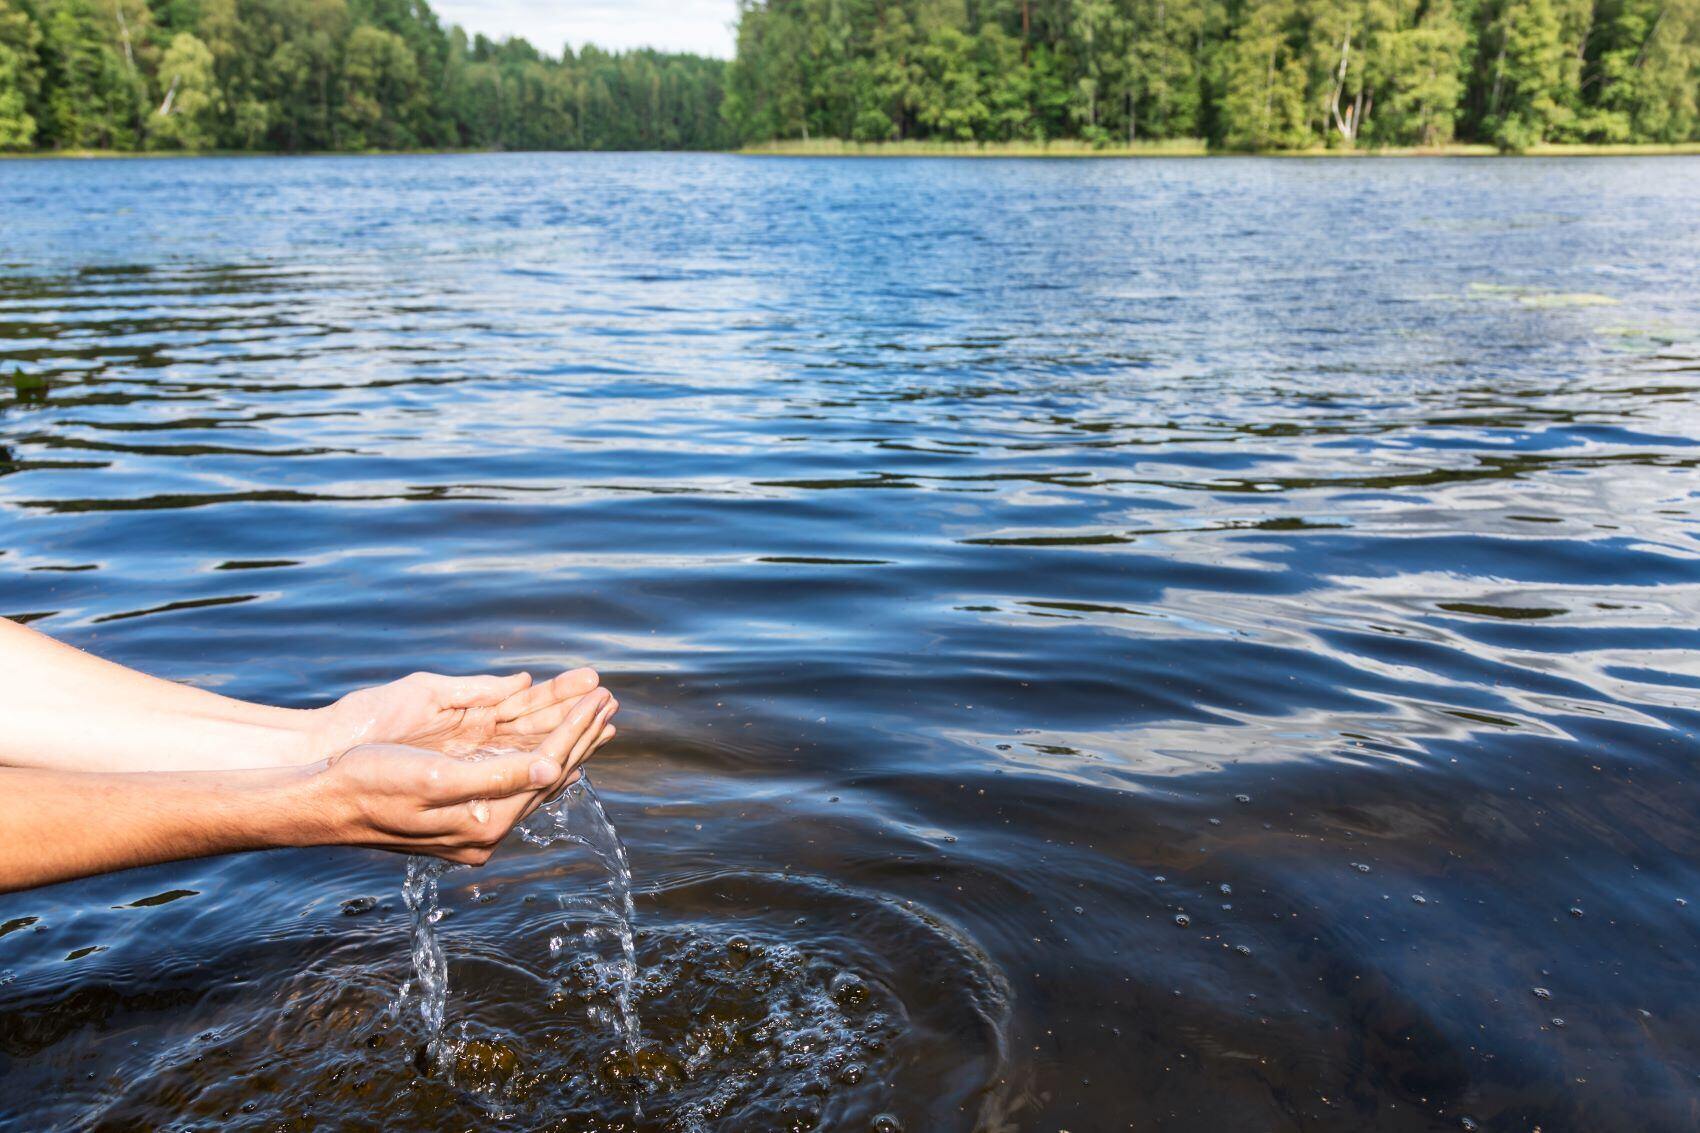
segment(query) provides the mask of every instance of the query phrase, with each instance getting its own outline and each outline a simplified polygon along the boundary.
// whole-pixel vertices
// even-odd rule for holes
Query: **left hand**
[[[405,745],[462,757],[487,746],[520,751],[532,750],[565,721],[576,704],[599,687],[599,675],[591,669],[577,669],[536,685],[525,672],[507,677],[484,676],[452,677],[420,672],[386,685],[359,690],[312,714],[319,759],[367,744]],[[593,740],[599,745],[612,738],[612,726]]]

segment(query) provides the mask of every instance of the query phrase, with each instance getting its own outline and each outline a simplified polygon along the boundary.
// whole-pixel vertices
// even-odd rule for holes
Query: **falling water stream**
[[[631,874],[627,852],[589,780],[582,777],[521,825],[519,832],[527,842],[544,848],[566,840],[587,847],[607,871],[607,900],[598,910],[611,922],[621,950],[615,969],[617,1015],[610,1021],[635,1070],[642,1031],[635,1003],[638,968],[634,932],[635,909],[631,891]],[[448,988],[447,959],[437,927],[444,914],[439,895],[439,879],[454,866],[439,860],[415,856],[408,861],[402,896],[412,916],[411,946],[415,980],[403,991],[403,1001],[415,1002],[424,1029],[428,1062],[435,1068],[450,1067],[456,1043],[444,1038]],[[583,904],[578,895],[562,893],[559,898],[563,910],[569,910],[562,927],[573,927],[578,918],[572,913]],[[594,944],[598,931],[593,925],[579,928],[586,943]],[[562,935],[551,938],[551,953],[558,953],[565,945]]]

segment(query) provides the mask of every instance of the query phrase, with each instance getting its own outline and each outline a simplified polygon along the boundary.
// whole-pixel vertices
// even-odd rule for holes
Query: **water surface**
[[[1700,160],[845,162],[607,155],[12,163],[0,167],[0,363],[51,377],[51,392],[0,409],[0,612],[143,669],[244,697],[305,706],[399,674],[599,666],[624,702],[623,737],[596,772],[634,873],[644,1059],[625,1056],[592,855],[512,841],[489,867],[442,878],[449,1019],[470,1044],[448,1071],[422,1058],[418,1017],[395,1007],[411,972],[401,859],[364,852],[288,852],[151,869],[0,899],[0,1125],[13,1129],[1104,1130],[1679,1130],[1700,1123],[1700,746],[1700,477]]]

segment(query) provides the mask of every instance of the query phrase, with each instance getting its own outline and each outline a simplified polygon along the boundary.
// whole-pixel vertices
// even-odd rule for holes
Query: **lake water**
[[[1700,1123],[1700,475],[1700,160],[949,162],[520,156],[0,164],[0,360],[52,378],[51,394],[0,409],[0,612],[139,668],[244,697],[304,706],[420,668],[454,672],[597,665],[625,704],[622,736],[594,772],[634,877],[643,1058],[617,1037],[601,864],[581,848],[510,843],[488,868],[441,879],[456,1066],[432,1067],[400,992],[411,975],[402,859],[368,852],[286,852],[159,868],[0,898],[0,1124],[9,1129],[1106,1130],[1680,1130]]]

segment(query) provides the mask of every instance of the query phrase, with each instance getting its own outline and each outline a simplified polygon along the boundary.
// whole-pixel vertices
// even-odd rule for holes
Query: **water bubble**
[[[378,903],[376,898],[369,896],[362,896],[342,902],[341,911],[344,916],[357,916],[369,912],[376,907]]]
[[[1245,794],[1239,794],[1235,796],[1235,801],[1241,804],[1248,804],[1252,801],[1250,796]]]
[[[1555,1017],[1551,1019],[1551,1024],[1556,1028],[1564,1028],[1566,1025],[1566,1020],[1561,1017]]]
[[[1222,826],[1222,820],[1218,818],[1209,818],[1209,824],[1213,826]]]
[[[870,1125],[871,1133],[903,1133],[903,1127],[897,1118],[889,1114],[880,1114],[873,1119]]]
[[[1191,923],[1191,919],[1187,914],[1181,913],[1174,916],[1174,923],[1178,926],[1184,928],[1189,927]]]
[[[1224,895],[1232,895],[1233,890],[1231,884],[1227,883],[1222,883],[1219,887],[1220,893]]]
[[[1235,946],[1234,951],[1243,956],[1251,956],[1253,953],[1250,947],[1244,944]]]
[[[1569,910],[1570,915],[1575,918],[1580,918],[1584,916],[1584,910],[1579,907],[1572,906]]]
[[[1419,905],[1426,905],[1427,901],[1426,897],[1420,894],[1413,894],[1412,897],[1413,902]]]
[[[1543,1000],[1549,1000],[1552,996],[1551,991],[1544,987],[1537,986],[1530,989],[1532,993],[1536,998]]]
[[[830,993],[834,1001],[842,1008],[849,1010],[858,1009],[867,1005],[870,995],[867,985],[859,976],[848,972],[840,972],[832,978],[830,985]]]
[[[1475,1133],[1479,1128],[1478,1123],[1468,1116],[1460,1118],[1460,1126],[1468,1133]]]
[[[1353,862],[1355,863],[1351,863],[1353,869],[1361,873],[1367,873],[1371,872],[1371,867],[1367,864]]]
[[[1084,914],[1085,912],[1083,906],[1077,905],[1073,907],[1073,911],[1077,914]]]

